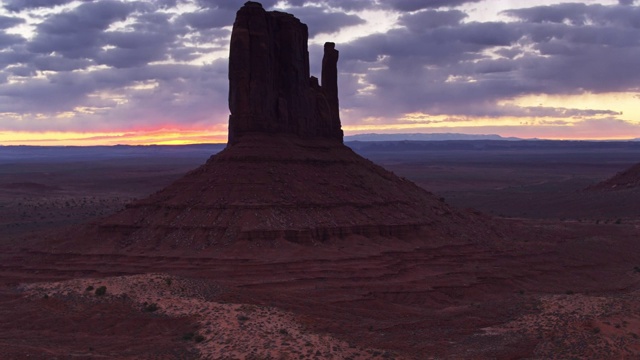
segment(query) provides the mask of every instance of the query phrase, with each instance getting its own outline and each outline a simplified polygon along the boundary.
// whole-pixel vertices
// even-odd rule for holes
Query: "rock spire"
[[[339,54],[334,43],[325,43],[321,77],[322,85],[318,84],[318,79],[310,76],[308,46],[308,27],[291,14],[275,11],[266,12],[258,2],[248,1],[237,13],[231,37],[229,65],[229,106],[231,114],[229,120],[229,145],[240,142],[243,136],[250,133],[283,134],[292,134],[302,138],[323,138],[332,139],[342,142],[343,136],[339,115],[337,76],[337,63]]]

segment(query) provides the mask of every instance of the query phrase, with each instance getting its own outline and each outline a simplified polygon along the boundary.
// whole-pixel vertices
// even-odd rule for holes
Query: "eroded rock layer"
[[[208,162],[163,190],[130,205],[123,211],[101,221],[98,225],[95,237],[116,237],[120,247],[137,246],[145,248],[164,247],[206,248],[215,244],[227,244],[237,240],[267,240],[278,239],[307,244],[321,242],[331,238],[342,238],[352,235],[400,237],[415,233],[422,228],[429,227],[442,234],[456,227],[462,228],[466,218],[428,192],[361,157],[345,146],[329,140],[302,140],[295,136],[254,134],[243,141],[210,158]]]

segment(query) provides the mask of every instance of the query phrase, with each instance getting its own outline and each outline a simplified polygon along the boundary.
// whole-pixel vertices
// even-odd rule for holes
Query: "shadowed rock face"
[[[230,89],[229,94],[229,106],[231,114],[229,121],[229,145],[240,142],[244,135],[249,133],[292,134],[302,138],[327,138],[342,142],[343,135],[339,117],[337,78],[338,53],[333,43],[325,44],[322,73],[322,87],[318,83],[318,78],[310,77],[308,47],[308,27],[290,14],[275,11],[267,12],[257,2],[247,2],[237,13],[231,38],[229,66]]]

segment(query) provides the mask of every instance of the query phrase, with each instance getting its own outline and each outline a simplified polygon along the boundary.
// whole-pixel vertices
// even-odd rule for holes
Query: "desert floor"
[[[349,143],[360,154],[427,189],[454,206],[491,215],[504,237],[498,242],[479,232],[473,239],[432,239],[427,231],[405,239],[351,237],[332,240],[314,247],[280,241],[243,243],[217,252],[214,248],[202,253],[82,254],[71,249],[53,250],[38,237],[117,212],[134,198],[143,198],[173,181],[202,163],[222,146],[81,148],[0,148],[0,353],[9,359],[94,358],[165,359],[220,358],[287,359],[454,358],[477,359],[510,358],[640,358],[640,188],[592,192],[583,189],[633,165],[640,159],[640,143],[611,143],[454,141],[415,143]],[[95,291],[104,286],[104,294]]]

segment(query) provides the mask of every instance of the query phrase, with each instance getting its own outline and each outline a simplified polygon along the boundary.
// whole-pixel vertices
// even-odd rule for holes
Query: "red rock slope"
[[[589,189],[594,190],[616,190],[634,188],[640,188],[640,162],[628,169],[618,173],[614,176],[589,188]]]

